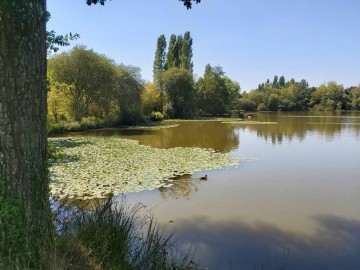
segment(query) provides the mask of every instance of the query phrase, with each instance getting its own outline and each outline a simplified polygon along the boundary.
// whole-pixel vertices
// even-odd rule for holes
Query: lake
[[[181,250],[190,247],[196,249],[196,261],[200,263],[200,268],[221,269],[360,269],[360,112],[308,112],[296,113],[272,112],[270,113],[259,113],[250,120],[258,121],[277,122],[277,124],[249,125],[224,124],[216,121],[190,122],[179,122],[179,126],[166,129],[150,130],[112,129],[86,132],[87,135],[114,136],[137,140],[142,144],[158,148],[191,147],[212,148],[220,152],[226,152],[239,157],[241,161],[239,167],[220,170],[206,171],[178,178],[172,187],[136,193],[127,194],[127,199],[132,203],[141,202],[151,209],[160,224],[170,231],[175,229],[178,248]],[[209,176],[206,181],[199,179],[205,175]]]

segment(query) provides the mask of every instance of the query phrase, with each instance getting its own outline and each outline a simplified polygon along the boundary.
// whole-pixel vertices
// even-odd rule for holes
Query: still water
[[[167,148],[183,146],[212,148],[221,152],[228,152],[239,157],[241,161],[240,165],[236,168],[203,172],[177,179],[173,187],[137,193],[127,194],[127,199],[132,203],[141,202],[151,209],[160,224],[170,231],[175,228],[179,250],[190,246],[196,249],[196,261],[200,263],[201,268],[218,269],[299,269],[360,269],[360,112],[298,113],[282,113],[259,113],[251,120],[278,122],[273,125],[250,125],[244,126],[211,122],[180,122],[178,127],[156,130],[133,130],[129,129],[93,131],[87,134],[103,136],[114,135],[137,140],[141,143],[152,147]],[[205,174],[209,176],[206,182],[198,179]]]

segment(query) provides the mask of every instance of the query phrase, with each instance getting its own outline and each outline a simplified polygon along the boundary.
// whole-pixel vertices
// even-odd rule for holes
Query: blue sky
[[[294,78],[297,80],[306,79],[313,87],[329,81],[335,81],[345,86],[358,85],[360,81],[360,0],[202,0],[201,4],[194,6],[192,10],[186,10],[178,0],[117,0],[107,1],[106,5],[87,6],[84,0],[48,0],[48,9],[53,17],[48,24],[48,30],[54,30],[59,34],[71,32],[80,34],[81,38],[74,43],[84,44],[88,47],[113,59],[118,63],[141,67],[143,79],[152,80],[152,68],[158,35],[165,34],[168,41],[172,33],[179,34],[190,31],[194,41],[193,48],[194,73],[202,77],[206,63],[222,66],[227,75],[240,83],[242,91],[249,91],[268,78],[272,79],[274,75],[284,75],[286,79]]]

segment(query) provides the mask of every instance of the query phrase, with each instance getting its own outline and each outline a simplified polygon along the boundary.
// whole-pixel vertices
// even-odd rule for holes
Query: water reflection
[[[239,131],[248,130],[256,134],[258,138],[264,139],[270,141],[274,144],[280,144],[285,140],[292,141],[295,139],[299,141],[304,141],[307,135],[317,134],[323,137],[328,141],[332,141],[346,131],[357,138],[360,138],[360,112],[267,112],[256,113],[252,120],[264,122],[277,122],[279,125],[235,125],[209,121],[197,122],[180,122],[179,126],[165,129],[143,129],[121,128],[104,129],[70,134],[72,136],[120,136],[123,138],[134,139],[145,145],[160,148],[187,147],[194,147],[211,148],[223,152],[228,152],[238,147],[239,143]]]
[[[103,129],[77,133],[66,134],[65,136],[120,136],[123,138],[138,140],[142,144],[158,148],[189,147],[211,148],[223,152],[228,152],[238,147],[239,139],[234,127],[230,125],[224,125],[219,122],[205,121],[207,122],[182,122],[179,126],[175,127],[160,129],[141,129],[121,128]]]
[[[284,231],[270,224],[258,223],[253,225],[240,221],[214,221],[207,217],[199,217],[188,219],[178,220],[175,225],[177,229],[178,245],[184,248],[192,246],[197,248],[197,257],[201,259],[201,267],[207,267],[211,269],[287,269],[298,270],[341,269],[356,270],[360,269],[360,220],[351,220],[330,215],[314,216],[318,223],[318,228],[313,235],[309,235]]]
[[[327,141],[332,141],[343,132],[349,132],[353,135],[358,138],[360,137],[360,112],[304,112],[298,113],[271,112],[267,113],[258,113],[254,120],[258,121],[273,122],[278,122],[278,125],[247,125],[238,127],[239,130],[243,130],[247,129],[257,134],[258,137],[266,140],[270,140],[273,144],[281,144],[284,139],[291,141],[295,139],[302,141],[306,138],[307,135],[316,134],[325,137]]]
[[[207,181],[206,180],[202,180],[199,178],[192,178],[191,175],[184,175],[174,178],[172,182],[171,181],[172,186],[170,187],[163,187],[159,188],[160,193],[161,197],[165,200],[174,199],[184,198],[189,200],[192,193],[193,192],[198,192],[200,184]]]

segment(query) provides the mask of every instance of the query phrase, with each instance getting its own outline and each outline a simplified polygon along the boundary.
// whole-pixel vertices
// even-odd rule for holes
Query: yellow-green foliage
[[[48,81],[49,83],[47,100],[48,98],[48,119],[50,123],[57,123],[61,121],[70,119],[69,109],[71,101],[70,96],[70,88],[73,86],[62,83],[57,82],[52,79],[52,73],[50,70],[48,73]]]
[[[141,99],[142,109],[145,114],[149,114],[154,111],[161,111],[161,97],[160,92],[157,88],[156,84],[152,83],[147,83],[145,86],[143,93],[141,95]]]
[[[312,94],[311,97],[310,105],[314,107],[315,110],[337,110],[346,109],[346,105],[347,99],[344,89],[343,85],[339,85],[335,82],[328,82],[330,83],[320,85]]]
[[[151,114],[151,119],[154,121],[160,121],[164,119],[164,115],[162,113],[157,111],[158,112],[153,111]]]

